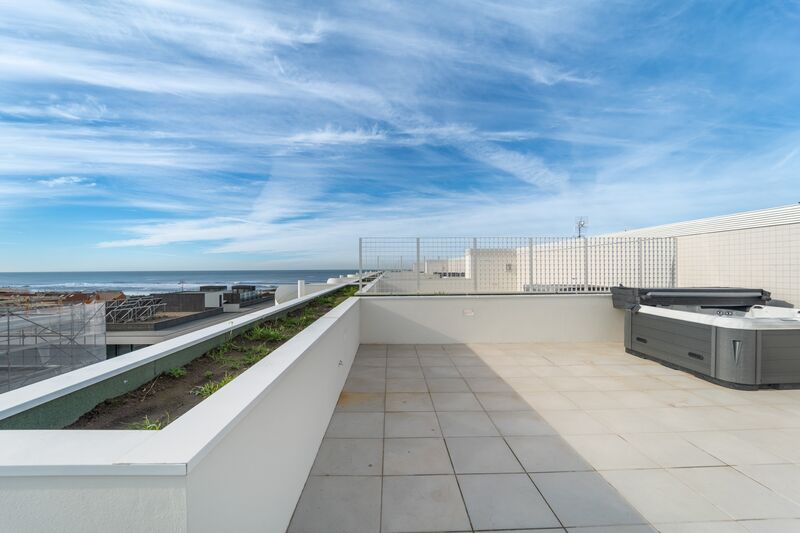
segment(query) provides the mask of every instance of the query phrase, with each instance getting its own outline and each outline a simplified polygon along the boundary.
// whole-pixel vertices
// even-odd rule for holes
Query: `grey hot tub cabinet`
[[[800,323],[796,320],[755,320],[742,317],[716,317],[706,314],[643,306],[625,311],[625,347],[629,353],[656,360],[677,368],[684,369],[723,385],[744,388],[774,385],[800,384]]]

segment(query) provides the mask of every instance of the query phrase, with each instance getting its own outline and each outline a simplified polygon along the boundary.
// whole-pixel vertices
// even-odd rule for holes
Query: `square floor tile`
[[[480,402],[487,411],[520,411],[531,410],[530,405],[518,394],[514,392],[477,392],[476,396]]]
[[[438,355],[434,357],[429,356],[421,355],[419,359],[419,364],[424,368],[429,367],[434,368],[447,367],[452,368],[456,367],[447,355]]]
[[[794,464],[775,464],[771,465],[749,465],[736,467],[736,469],[770,489],[788,499],[796,503],[800,503],[800,465]]]
[[[337,411],[374,412],[382,412],[385,408],[385,394],[382,392],[342,392],[336,406]]]
[[[385,388],[386,392],[427,392],[428,388],[424,379],[404,378],[400,378],[396,379],[387,379]]]
[[[363,367],[352,367],[347,378],[358,378],[382,380],[385,380],[386,369],[381,367]]]
[[[521,395],[529,405],[535,409],[552,410],[560,410],[577,409],[577,406],[562,393],[555,391],[548,391],[528,392],[522,391]]]
[[[337,439],[325,438],[322,442],[311,472],[312,475],[382,475],[383,439]]]
[[[583,411],[577,410],[555,410],[537,409],[537,411],[559,434],[564,435],[605,434],[612,433],[608,428]]]
[[[434,406],[437,411],[483,411],[482,407],[475,397],[473,393],[466,392],[458,393],[439,393],[433,392],[431,396]]]
[[[665,530],[655,528],[648,525],[628,525],[626,526],[602,526],[590,527],[568,528],[566,533],[665,533]],[[709,531],[703,533],[713,533],[715,532]],[[696,533],[702,533],[699,529]]]
[[[542,473],[532,474],[532,479],[564,526],[608,526],[632,524],[647,524],[646,520],[618,493],[616,489],[607,483],[598,472],[566,472],[564,473]]]
[[[387,345],[367,344],[361,344],[357,351],[357,356],[366,355],[380,355],[384,357],[387,355]]]
[[[499,377],[495,370],[487,366],[463,366],[458,368],[458,370],[463,377],[468,378],[495,378]]]
[[[607,434],[603,435],[568,435],[563,438],[597,470],[608,470],[650,468],[656,468],[660,466],[640,452],[631,444],[618,435],[614,434]]]
[[[513,473],[524,471],[504,440],[499,437],[448,437],[446,441],[448,450],[457,474],[478,473]]]
[[[470,388],[474,392],[514,392],[512,387],[504,380],[501,378],[472,377],[474,378],[465,378]]]
[[[384,440],[384,475],[452,474],[453,470],[444,440],[440,438],[392,438]]]
[[[768,520],[746,521],[739,522],[739,524],[743,525],[749,533],[778,533],[795,532],[800,531],[800,519],[766,519]]]
[[[651,523],[692,522],[699,522],[723,520],[730,520],[730,516],[723,512],[702,496],[662,469],[644,469],[642,470],[625,470],[603,472],[605,477],[622,495],[633,506]]]
[[[439,344],[416,344],[415,346],[416,352],[420,355],[446,354],[445,350],[443,345]]]
[[[656,462],[661,466],[666,468],[710,466],[718,466],[724,464],[717,459],[691,443],[679,435],[664,433],[639,433],[621,435],[625,440],[629,442],[645,455]]]
[[[421,367],[398,367],[396,368],[386,368],[386,379],[423,379],[424,377]]]
[[[395,392],[391,392],[386,394],[386,411],[434,411],[429,393],[410,392],[410,393],[405,392],[399,393]]]
[[[475,530],[476,533],[566,533],[567,530],[560,528],[555,529],[555,528],[540,529],[525,529],[503,530]]]
[[[340,411],[333,414],[325,436],[329,438],[383,438],[384,413],[360,412],[342,412]]]
[[[502,435],[513,436],[525,436],[552,435],[556,434],[554,429],[534,411],[488,411],[487,413]]]
[[[535,436],[533,437],[509,437],[505,439],[527,472],[532,472],[592,471],[591,466],[565,441],[559,436]]]
[[[376,533],[380,527],[381,505],[381,477],[331,476],[310,476],[299,500],[292,520],[288,529],[288,533],[319,533],[323,531],[327,533]]]
[[[385,378],[371,378],[349,377],[346,380],[342,390],[348,392],[385,392],[387,382]]]
[[[560,526],[559,522],[550,510],[537,489],[526,474],[474,474],[470,475],[459,475],[458,479],[474,529],[494,529],[551,528]]]
[[[387,354],[390,356],[407,356],[412,355],[416,356],[417,352],[415,346],[411,344],[387,344]]]
[[[639,433],[662,432],[668,432],[669,428],[664,425],[655,417],[651,416],[647,409],[604,409],[600,410],[587,410],[586,413],[607,427],[613,432],[618,433]]]
[[[387,533],[402,532],[431,532],[469,530],[470,524],[455,476],[386,476],[383,480],[382,530]],[[318,531],[328,531],[323,528]]]
[[[487,367],[486,363],[478,356],[473,356],[451,355],[451,359],[457,367],[463,367],[472,366]]]
[[[691,443],[729,465],[772,464],[785,462],[783,459],[754,444],[746,441],[726,431],[700,431],[683,433],[682,436]]]
[[[727,521],[700,522],[657,524],[659,533],[749,533],[749,530],[744,527],[743,522],[729,520]],[[790,529],[779,530],[780,533],[792,530]]]
[[[427,383],[431,392],[470,392],[470,389],[464,379],[460,378],[428,378]]]
[[[495,427],[486,413],[482,412],[438,412],[437,414],[444,436],[449,437],[488,436],[495,436],[499,435]]]
[[[800,518],[800,507],[738,471],[730,467],[711,467],[709,468],[672,469],[668,471],[681,481],[688,485],[729,515],[736,519]]]
[[[436,416],[434,412],[392,412],[386,414],[386,438],[436,437],[442,436]]]
[[[426,367],[423,367],[423,373],[426,378],[461,378],[461,376],[457,369],[453,366],[430,366]]]
[[[549,390],[548,387],[541,378],[535,377],[508,377],[504,379],[515,391],[520,393],[527,392],[540,392]]]
[[[366,367],[376,367],[385,368],[387,364],[385,357],[355,357],[353,364],[353,368]]]
[[[387,368],[397,368],[401,367],[416,368],[421,368],[418,357],[414,356],[415,357],[389,357],[387,360]]]

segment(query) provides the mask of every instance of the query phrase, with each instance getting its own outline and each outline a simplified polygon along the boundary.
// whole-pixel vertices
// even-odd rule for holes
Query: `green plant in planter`
[[[287,336],[285,332],[278,328],[269,326],[265,324],[261,324],[251,329],[244,335],[248,340],[255,341],[262,340],[272,342],[279,342],[285,340]]]
[[[140,421],[129,424],[129,429],[140,430],[159,430],[166,426],[169,422],[169,413],[166,413],[165,417],[155,420],[151,421],[147,415]]]
[[[165,374],[174,379],[178,379],[185,376],[188,373],[184,367],[176,367],[178,368],[173,368],[166,371]]]
[[[214,393],[234,379],[233,375],[226,373],[219,381],[211,381],[196,387],[192,390],[193,394],[206,398]]]

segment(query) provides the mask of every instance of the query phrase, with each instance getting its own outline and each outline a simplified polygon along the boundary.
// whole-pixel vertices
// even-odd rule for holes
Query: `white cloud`
[[[83,177],[75,176],[61,176],[59,177],[43,180],[36,182],[49,188],[78,186],[87,187],[94,187],[96,183]]]
[[[778,202],[796,191],[798,138],[788,138],[798,77],[783,64],[770,64],[769,76],[782,72],[782,84],[759,86],[740,50],[726,50],[724,65],[736,57],[742,89],[764,96],[750,101],[718,84],[728,71],[714,69],[714,50],[708,49],[701,70],[681,70],[698,63],[674,42],[669,25],[681,21],[668,17],[631,37],[647,9],[628,2],[483,0],[421,4],[357,1],[304,6],[293,2],[276,9],[264,3],[127,1],[86,3],[33,0],[0,4],[0,75],[4,80],[0,103],[0,160],[0,207],[22,211],[58,204],[125,207],[123,217],[97,223],[101,248],[150,248],[188,242],[210,252],[264,256],[283,251],[293,257],[352,258],[355,239],[359,234],[534,234],[570,232],[575,214],[589,214],[597,231],[605,219],[619,227],[655,222],[655,218]],[[661,67],[668,57],[669,79],[640,75],[642,61]],[[658,210],[635,201],[636,197],[658,198]],[[766,53],[750,63],[766,63]]]
[[[319,145],[354,144],[364,144],[370,142],[386,140],[386,134],[375,126],[369,129],[359,128],[352,130],[343,130],[335,128],[328,124],[324,128],[310,132],[294,134],[287,139],[290,143]]]
[[[551,63],[542,61],[535,63],[529,67],[528,72],[529,76],[536,82],[545,85],[549,86],[565,82],[583,84],[595,84],[596,80],[578,75],[573,72],[566,71]]]

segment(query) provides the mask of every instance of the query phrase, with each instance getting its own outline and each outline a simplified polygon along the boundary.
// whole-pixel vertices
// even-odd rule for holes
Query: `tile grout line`
[[[547,499],[541,491],[533,479],[532,475],[525,468],[521,461],[508,442],[506,438],[497,426],[495,422],[486,410],[484,405],[478,400],[482,408],[484,413],[488,417],[490,422],[497,432],[512,455],[519,465],[522,470],[522,473],[526,476],[542,499],[563,530],[566,531],[566,527]],[[538,413],[532,407],[531,409],[538,415]],[[518,395],[520,394],[513,391]]]
[[[453,476],[456,482],[465,512],[469,523],[470,531],[474,532],[475,530],[471,516],[465,500],[458,476],[456,473],[452,457],[443,431],[438,417],[438,412],[434,407],[434,415],[437,421],[441,435],[442,441],[445,447],[451,467],[453,470]],[[430,395],[430,391],[426,380],[426,386]],[[450,359],[450,355],[448,354],[448,359]]]
[[[385,458],[386,424],[386,403],[388,399],[387,387],[388,365],[388,345],[384,345],[385,355],[384,380],[383,419],[383,430],[381,442],[381,465],[380,488],[380,501],[379,516],[378,531],[382,533],[383,529],[382,515],[383,513],[383,489],[385,474]]]

